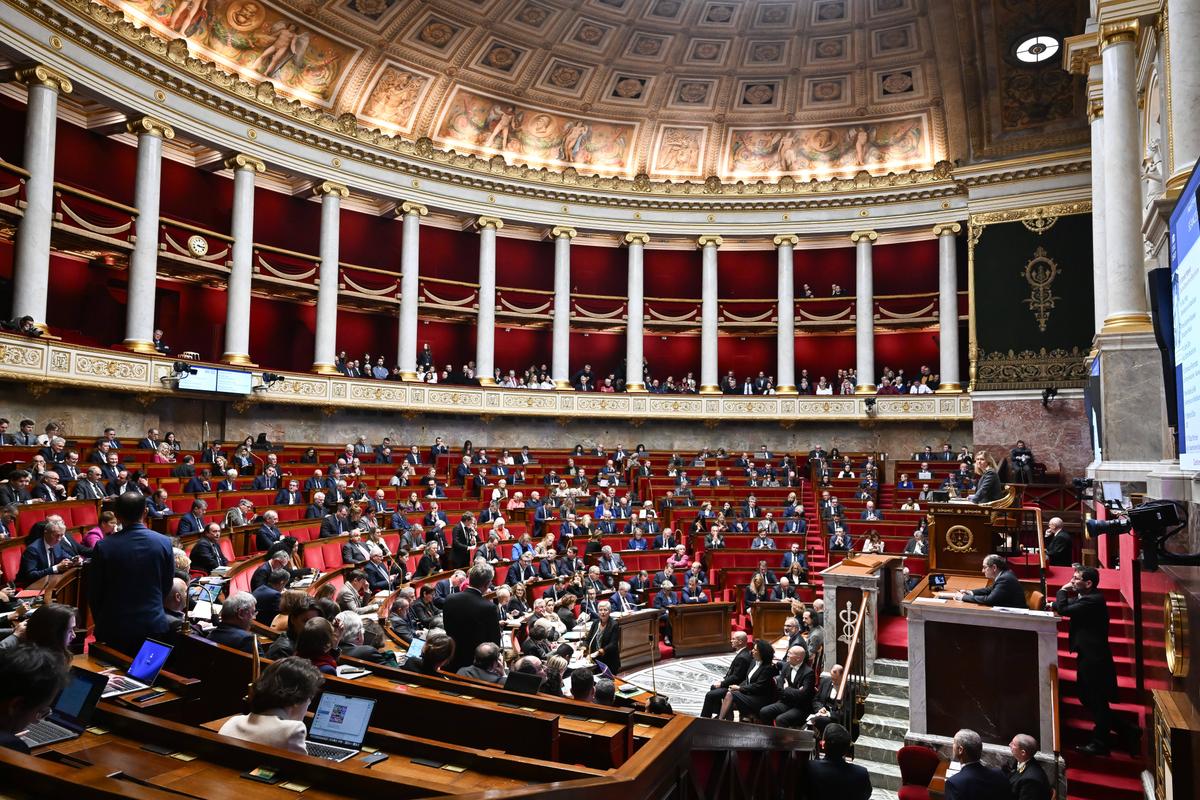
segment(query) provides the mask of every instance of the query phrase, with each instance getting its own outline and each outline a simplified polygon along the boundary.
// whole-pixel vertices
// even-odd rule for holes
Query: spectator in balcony
[[[831,290],[830,297],[839,297],[843,295],[843,290],[841,286],[834,282],[831,286]]]
[[[823,374],[818,380],[814,390],[814,395],[833,395],[833,388]]]

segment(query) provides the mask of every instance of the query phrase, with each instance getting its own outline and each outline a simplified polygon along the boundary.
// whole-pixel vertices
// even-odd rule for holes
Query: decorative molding
[[[265,163],[260,159],[252,155],[241,153],[237,153],[225,159],[223,163],[226,168],[235,171],[239,169],[250,169],[257,173],[263,173],[266,169]]]
[[[1101,53],[1108,47],[1123,43],[1136,43],[1140,28],[1139,22],[1134,19],[1103,23],[1100,28],[1099,36],[1100,42],[1099,48]]]
[[[793,234],[782,234],[774,237],[773,239],[773,243],[776,249],[785,245],[795,248],[799,243],[799,237]]]
[[[427,216],[429,212],[427,206],[411,201],[405,201],[399,206],[398,210],[401,217],[409,214],[414,213],[421,217]]]
[[[863,230],[850,233],[850,241],[856,244],[861,240],[866,240],[872,243],[878,240],[878,232],[871,230]]]
[[[962,231],[962,227],[960,223],[956,222],[949,222],[947,223],[939,223],[932,228],[934,236],[939,237],[943,235],[956,235]]]
[[[711,246],[718,248],[725,242],[721,235],[706,234],[698,237],[696,246],[702,249],[706,247]]]
[[[627,233],[623,238],[623,243],[626,245],[631,245],[635,244],[644,245],[648,244],[650,237],[648,233]]]
[[[504,227],[504,221],[498,218],[489,216],[480,216],[474,223],[475,227],[481,230],[484,229],[491,228],[498,231]]]
[[[29,86],[39,85],[53,90],[61,94],[69,94],[73,92],[73,84],[66,76],[55,70],[44,65],[37,64],[18,68],[12,73],[16,80]]]
[[[323,197],[328,196],[335,196],[339,198],[345,198],[349,196],[349,188],[343,184],[332,181],[324,181],[313,188],[314,195]]]
[[[566,237],[569,241],[577,237],[577,231],[575,228],[567,226],[556,226],[551,231],[551,238],[556,239]]]
[[[166,140],[171,140],[175,138],[175,131],[170,125],[153,117],[147,116],[142,116],[131,120],[126,123],[126,128],[129,133],[136,135],[147,134],[157,136]]]
[[[256,401],[341,409],[355,408],[415,414],[492,414],[500,416],[585,417],[628,421],[631,416],[647,419],[745,420],[858,422],[866,418],[865,397],[710,396],[680,395],[641,396],[567,393],[475,387],[430,386],[345,378],[339,374],[282,374],[285,379],[253,395]],[[172,376],[174,359],[158,355],[111,351],[0,334],[0,380],[17,381],[33,387],[49,385],[111,390],[141,396],[201,396],[167,389],[159,378]],[[879,398],[872,420],[899,423],[923,421],[969,422],[973,416],[970,396]],[[261,371],[250,370],[255,386],[261,385]]]
[[[980,390],[1042,389],[1048,386],[1075,388],[1083,387],[1088,379],[1090,363],[1087,358],[1087,353],[1076,347],[1068,351],[1061,349],[1047,350],[1043,348],[1036,352],[1027,350],[1016,353],[1012,350],[983,354],[978,360],[975,379],[976,387]]]

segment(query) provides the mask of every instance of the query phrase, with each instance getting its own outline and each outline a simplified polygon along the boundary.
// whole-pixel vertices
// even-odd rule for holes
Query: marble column
[[[795,377],[795,307],[794,284],[794,249],[799,241],[797,236],[790,234],[775,236],[773,241],[777,249],[777,349],[776,390],[777,394],[796,394]]]
[[[403,221],[401,253],[401,293],[399,315],[398,348],[398,364],[403,381],[417,381],[416,365],[418,345],[417,338],[419,298],[419,237],[421,217],[428,215],[428,209],[423,205],[412,202],[403,202],[398,210]]]
[[[703,235],[698,238],[697,244],[702,250],[702,298],[701,331],[701,369],[699,390],[701,394],[716,394],[721,392],[718,359],[718,249],[723,242],[722,236],[714,235]]]
[[[1107,312],[1102,333],[1143,333],[1151,330],[1145,281],[1145,271],[1142,247],[1142,211],[1140,177],[1140,147],[1138,127],[1136,56],[1137,23],[1131,22],[1101,26],[1101,53],[1103,74],[1104,148],[1103,152],[1105,249],[1107,284]]]
[[[26,125],[24,139],[24,167],[29,174],[25,189],[25,207],[16,234],[12,318],[31,316],[38,327],[45,330],[49,279],[49,267],[53,213],[53,193],[57,107],[59,94],[69,94],[74,88],[67,77],[45,66],[36,65],[16,70],[13,76],[27,86]]]
[[[225,167],[234,172],[234,183],[231,232],[233,242],[231,248],[231,269],[227,289],[227,314],[223,362],[241,366],[249,366],[253,364],[249,356],[249,348],[253,263],[255,182],[257,174],[265,171],[265,164],[258,158],[244,154],[236,154],[225,161]]]
[[[932,230],[938,239],[939,251],[939,374],[940,380],[937,392],[942,393],[957,393],[962,391],[959,373],[959,322],[957,284],[957,248],[956,235],[963,229],[958,222],[936,224]]]
[[[481,386],[495,386],[494,371],[494,347],[496,304],[496,232],[503,227],[503,221],[497,218],[482,216],[475,222],[480,234],[478,310],[477,323],[476,362],[475,374]]]
[[[1099,334],[1103,328],[1107,310],[1107,283],[1105,250],[1106,242],[1105,215],[1105,185],[1104,158],[1092,158],[1092,226],[1094,305],[1095,333]],[[1093,154],[1104,154],[1104,122],[1102,97],[1094,97],[1089,101],[1088,112],[1091,136],[1091,150]]]
[[[623,239],[628,248],[627,321],[626,348],[626,393],[646,393],[643,375],[643,335],[644,313],[643,264],[644,248],[650,239],[647,233],[628,233]]]
[[[856,350],[857,394],[872,394],[877,390],[874,381],[875,368],[874,353],[872,246],[879,236],[875,231],[865,230],[852,233],[850,239],[856,246]]]
[[[554,286],[551,377],[557,390],[571,390],[569,369],[570,335],[570,275],[571,241],[578,234],[574,228],[559,226],[550,231],[555,243],[554,256]]]
[[[1167,92],[1169,112],[1170,136],[1168,140],[1170,151],[1170,173],[1166,185],[1168,191],[1182,191],[1190,171],[1200,155],[1200,114],[1196,113],[1200,105],[1200,50],[1196,47],[1200,39],[1200,5],[1195,2],[1170,2],[1162,12],[1166,29],[1168,54]]]
[[[327,180],[316,187],[315,193],[321,197],[321,222],[319,246],[320,265],[316,317],[316,332],[313,371],[319,374],[336,374],[335,358],[336,351],[339,272],[340,201],[349,195],[348,187]]]
[[[127,280],[126,335],[122,346],[135,352],[151,354],[156,352],[153,342],[159,232],[159,213],[161,186],[161,159],[164,139],[174,139],[174,131],[166,124],[150,117],[141,117],[127,123],[127,130],[137,136],[137,144],[134,202],[137,211],[134,230],[134,245],[130,257]]]

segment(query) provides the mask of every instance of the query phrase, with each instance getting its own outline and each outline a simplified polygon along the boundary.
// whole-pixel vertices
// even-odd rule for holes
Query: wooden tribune
[[[652,648],[658,647],[658,622],[661,612],[657,609],[645,609],[645,610],[624,614],[616,618],[620,634],[620,651],[623,670],[629,670],[650,664],[652,655]]]
[[[673,643],[676,656],[686,656],[729,651],[730,617],[734,608],[734,603],[711,603],[681,604],[670,607],[669,616],[673,633]]]
[[[981,570],[984,557],[999,550],[1001,537],[994,529],[993,511],[989,508],[972,504],[956,503],[931,503],[930,509],[932,520],[929,530],[929,570],[934,571],[945,571],[967,573],[977,573]]]

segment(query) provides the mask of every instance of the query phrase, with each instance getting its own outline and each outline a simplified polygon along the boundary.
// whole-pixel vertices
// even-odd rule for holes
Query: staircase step
[[[898,800],[898,796],[897,792],[889,789],[879,788],[873,786],[873,790],[869,800]]]
[[[882,716],[871,713],[865,713],[860,722],[860,737],[865,736],[876,738],[902,741],[909,731],[909,722],[907,718],[901,718]]]
[[[867,696],[865,707],[866,713],[904,720],[908,720],[910,713],[910,705],[907,698],[890,697],[877,692],[873,692]]]
[[[907,679],[909,676],[909,665],[907,661],[892,659],[878,658],[874,663],[874,674],[877,676],[883,676]]]
[[[869,682],[871,693],[893,698],[909,700],[909,681],[907,677],[894,677],[875,674],[870,677]]]
[[[866,768],[870,776],[870,780],[873,788],[880,788],[895,791],[901,787],[901,775],[898,765],[872,761],[859,756],[856,750],[856,756],[853,763]]]
[[[860,735],[854,744],[854,751],[856,759],[889,764],[897,764],[897,754],[899,749],[904,746],[904,740],[887,739],[864,735]]]

